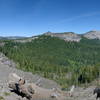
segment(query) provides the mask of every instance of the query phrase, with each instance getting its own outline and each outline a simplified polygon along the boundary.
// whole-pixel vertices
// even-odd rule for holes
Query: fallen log
[[[10,84],[9,82],[9,88],[13,89],[10,91],[14,92],[19,95],[23,97],[25,97],[30,100],[32,97],[32,95],[33,91],[31,94],[30,90],[29,92],[27,86],[26,85],[22,85],[18,83],[11,82]]]
[[[35,98],[44,98],[42,99],[49,98],[54,98],[58,100],[64,100],[62,99],[63,95],[62,91],[57,89],[47,89],[40,87],[36,84],[32,83],[26,83],[24,79],[23,79],[17,75],[13,73],[13,74],[10,75],[10,79],[12,80],[9,80],[9,88],[10,88],[12,92],[14,92],[22,97],[25,97],[29,100],[35,100]]]
[[[8,84],[10,89],[13,89],[10,91],[12,91],[21,96],[24,97],[28,98],[30,100],[32,97],[33,92],[34,94],[33,89],[29,88],[29,87],[26,83],[25,85],[25,80],[20,77],[14,73],[13,73],[9,75],[11,76],[10,77],[9,84]]]

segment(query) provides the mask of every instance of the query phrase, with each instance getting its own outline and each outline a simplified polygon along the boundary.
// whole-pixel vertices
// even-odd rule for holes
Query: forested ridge
[[[95,79],[99,77],[100,63],[100,40],[95,39],[90,40],[85,38],[82,38],[80,42],[65,42],[65,41],[55,37],[53,37],[42,35],[43,36],[38,36],[40,37],[36,39],[31,41],[31,42],[22,43],[14,42],[14,40],[3,40],[4,43],[5,41],[5,45],[0,47],[0,51],[2,52],[11,59],[12,59],[17,63],[17,67],[25,71],[29,71],[33,73],[37,73],[47,78],[52,79],[56,81],[64,88],[66,88],[68,85],[85,83],[88,82],[88,83]]]

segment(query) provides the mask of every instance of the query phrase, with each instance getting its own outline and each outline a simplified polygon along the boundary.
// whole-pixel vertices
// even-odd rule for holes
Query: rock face
[[[90,31],[84,34],[82,35],[85,37],[89,39],[100,39],[100,31]]]
[[[69,32],[59,33],[55,33],[47,32],[43,34],[48,35],[52,37],[57,37],[66,41],[72,41],[79,42],[81,40],[81,36],[73,32]]]
[[[73,32],[69,32],[59,33],[55,33],[47,32],[43,34],[46,35],[53,37],[57,37],[66,41],[70,41],[79,42],[82,38],[83,37],[87,38],[88,39],[100,39],[100,31],[96,31],[92,30],[92,31],[87,32],[83,34],[77,34]]]
[[[3,53],[0,53],[0,62],[4,64],[4,65],[8,65],[10,67],[14,67],[15,69],[16,65],[13,61],[8,59]]]
[[[50,99],[54,98],[54,100],[65,100],[66,98],[66,96],[64,96],[64,92],[60,89],[55,89],[57,88],[53,89],[49,89],[43,88],[39,86],[34,83],[26,83],[26,80],[25,80],[19,76],[15,73],[10,73],[10,76],[13,78],[9,78],[9,84],[8,85],[10,89],[18,95],[19,95],[23,98],[24,97],[28,100],[35,100],[39,99],[40,100],[41,98],[45,99],[49,99],[50,97]]]

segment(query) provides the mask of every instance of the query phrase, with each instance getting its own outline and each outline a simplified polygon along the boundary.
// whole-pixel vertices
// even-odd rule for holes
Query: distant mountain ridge
[[[97,31],[93,30],[88,32],[84,34],[83,35],[83,36],[89,39],[100,39],[100,31]]]
[[[19,39],[23,39],[27,37],[21,36],[0,36],[0,39],[3,40],[5,39],[10,40]]]
[[[47,32],[43,34],[49,36],[53,37],[57,37],[66,41],[70,41],[79,42],[82,38],[83,37],[90,39],[100,39],[100,31],[90,31],[82,34],[78,34],[73,32],[69,32],[57,33]]]
[[[54,37],[59,37],[57,38],[67,41],[69,41],[74,42],[72,41],[76,42],[79,42],[82,38],[83,37],[87,38],[88,39],[100,39],[100,31],[93,30],[82,34],[78,34],[73,32],[67,32],[57,33],[49,32],[49,31],[45,33],[41,34],[44,35]],[[29,37],[19,36],[8,36],[6,37],[0,36],[1,41],[2,40],[6,39],[9,40],[17,40],[17,42],[30,42],[35,39],[39,37],[40,36],[42,35],[38,35],[36,36]]]
[[[73,32],[68,32],[60,33],[56,33],[46,32],[48,33],[44,33],[44,35],[50,35],[52,37],[57,37],[66,41],[74,41],[79,42],[81,39],[81,35],[77,34]]]

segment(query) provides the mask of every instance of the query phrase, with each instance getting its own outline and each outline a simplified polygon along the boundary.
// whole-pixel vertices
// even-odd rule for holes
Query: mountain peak
[[[91,31],[90,31],[84,34],[83,36],[89,39],[100,39],[100,31],[93,30]]]
[[[73,32],[69,32],[57,33],[47,32],[45,33],[44,34],[44,35],[48,35],[52,37],[57,37],[66,41],[72,41],[79,42],[81,38],[80,35],[77,34]]]

